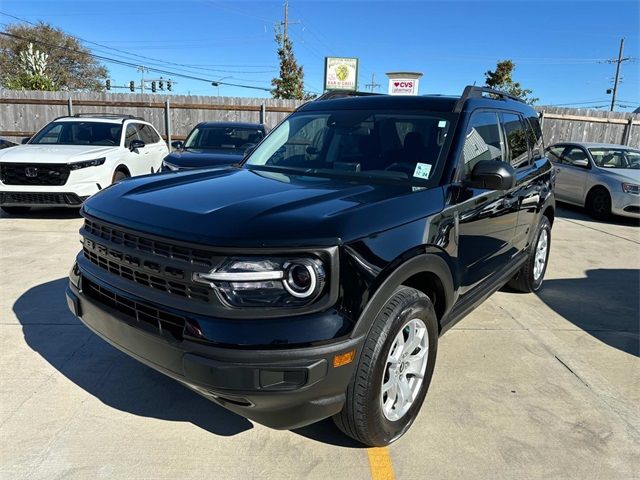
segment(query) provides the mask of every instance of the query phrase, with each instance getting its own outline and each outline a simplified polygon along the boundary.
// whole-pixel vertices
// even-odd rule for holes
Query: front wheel
[[[363,347],[353,379],[347,390],[345,404],[342,411],[334,417],[334,421],[343,432],[364,444],[371,446],[382,446],[387,445],[399,438],[407,431],[417,416],[427,392],[434,370],[438,336],[437,318],[431,301],[424,293],[412,288],[399,286],[376,318]]]
[[[543,216],[539,225],[535,244],[532,244],[527,261],[514,277],[508,282],[508,286],[517,291],[527,293],[537,291],[541,289],[547,266],[550,251],[551,239],[551,225],[547,217]]]
[[[598,220],[607,220],[611,215],[611,197],[608,191],[601,187],[599,187],[590,193],[587,199],[586,208],[591,217]]]

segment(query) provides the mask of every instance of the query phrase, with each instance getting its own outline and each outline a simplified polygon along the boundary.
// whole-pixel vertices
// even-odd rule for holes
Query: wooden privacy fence
[[[197,123],[204,121],[228,121],[264,123],[268,128],[272,128],[302,103],[297,101],[255,98],[189,96],[177,95],[83,93],[10,91],[0,89],[0,136],[15,142],[32,135],[47,123],[57,117],[79,113],[103,113],[128,114],[143,118],[153,124],[166,140],[182,140]]]
[[[590,109],[572,109],[556,107],[543,107],[535,107],[540,115],[543,128],[543,132],[546,145],[550,145],[557,142],[566,141],[596,142],[628,145],[636,148],[640,147],[640,115],[632,113],[612,112]]]
[[[30,136],[54,118],[75,113],[85,113],[90,112],[128,114],[141,117],[154,124],[165,139],[182,140],[195,125],[202,121],[235,121],[263,123],[272,128],[304,102],[299,101],[253,98],[195,96],[175,95],[111,93],[90,93],[9,91],[0,89],[0,136],[15,141]],[[574,109],[541,106],[536,108],[541,116],[546,145],[562,141],[579,141],[624,144],[640,148],[640,115],[631,113],[611,112],[589,109]]]

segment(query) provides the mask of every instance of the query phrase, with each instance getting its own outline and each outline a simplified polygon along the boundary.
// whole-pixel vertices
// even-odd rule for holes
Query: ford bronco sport
[[[273,428],[292,429],[332,416],[341,430],[366,445],[387,445],[407,431],[419,412],[433,374],[439,336],[505,283],[517,291],[530,292],[540,289],[547,264],[554,213],[553,170],[545,155],[540,126],[534,109],[504,93],[468,86],[461,97],[434,96],[406,97],[328,94],[304,105],[275,128],[240,165],[135,178],[104,189],[83,205],[82,249],[71,271],[67,294],[69,307],[89,328],[121,350],[235,412]]]

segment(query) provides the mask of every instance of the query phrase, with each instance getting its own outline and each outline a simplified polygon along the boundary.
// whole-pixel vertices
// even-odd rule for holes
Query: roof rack
[[[351,91],[327,91],[314,100],[317,101],[321,101],[334,99],[339,98],[354,97],[367,96],[382,95],[380,94],[371,92]]]
[[[81,113],[77,113],[71,116],[77,118],[89,117],[104,118],[117,118],[136,119],[143,120],[143,118],[136,116],[128,114],[103,113],[98,113],[85,112]]]
[[[502,91],[497,90],[487,87],[479,87],[470,85],[465,87],[462,95],[456,105],[454,109],[455,112],[461,112],[466,101],[470,98],[481,98],[485,96],[485,94],[500,98],[504,100],[508,99],[518,101],[524,103],[524,102],[521,98]]]

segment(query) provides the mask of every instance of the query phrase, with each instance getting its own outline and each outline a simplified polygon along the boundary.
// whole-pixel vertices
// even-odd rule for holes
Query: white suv
[[[159,171],[164,157],[168,154],[168,148],[154,127],[144,120],[132,116],[101,114],[79,114],[74,116],[58,118],[48,124],[24,144],[8,149],[0,150],[0,208],[8,213],[23,213],[33,206],[59,206],[78,207],[86,198],[113,183],[130,177]]]

